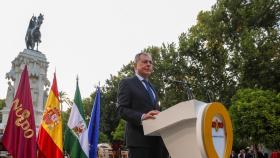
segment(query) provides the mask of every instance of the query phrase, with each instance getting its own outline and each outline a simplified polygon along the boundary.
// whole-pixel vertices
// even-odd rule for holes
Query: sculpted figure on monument
[[[9,80],[12,79],[10,80],[15,81],[16,77],[15,79],[16,75],[16,74],[15,70],[11,69],[13,70],[10,70],[10,72],[6,73],[6,77],[5,78]]]
[[[10,107],[13,101],[14,97],[15,89],[13,85],[12,85],[10,81],[8,83],[9,86],[8,87],[5,103],[6,105],[6,107]]]
[[[35,50],[34,49],[36,43],[37,46],[37,52],[38,50],[38,44],[41,43],[41,38],[40,27],[43,22],[44,18],[42,14],[40,12],[40,15],[38,17],[32,16],[30,20],[28,28],[26,33],[25,40],[27,49]]]

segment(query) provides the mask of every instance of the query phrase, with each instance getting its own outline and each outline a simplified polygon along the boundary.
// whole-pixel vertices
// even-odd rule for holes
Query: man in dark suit
[[[118,98],[118,111],[121,117],[127,122],[126,125],[125,138],[126,136],[126,144],[129,150],[129,158],[167,158],[168,156],[167,151],[162,140],[160,136],[144,136],[143,130],[142,121],[149,119],[155,119],[155,115],[159,114],[159,107],[157,103],[157,99],[156,92],[153,87],[148,80],[153,71],[153,64],[151,55],[144,52],[141,52],[135,56],[134,64],[135,76],[128,78],[124,79],[119,83]]]

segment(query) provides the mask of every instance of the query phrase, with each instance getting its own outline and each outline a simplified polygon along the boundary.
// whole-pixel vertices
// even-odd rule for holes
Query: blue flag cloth
[[[98,86],[97,88],[95,100],[93,105],[93,109],[91,113],[91,116],[88,129],[88,133],[89,151],[89,158],[97,158],[97,148],[99,133],[100,115],[100,89]]]

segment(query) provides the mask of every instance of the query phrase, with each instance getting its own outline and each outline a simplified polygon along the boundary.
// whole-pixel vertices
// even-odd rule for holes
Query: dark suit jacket
[[[153,105],[148,93],[147,93],[146,89],[142,83],[137,77],[138,76],[133,76],[135,77],[127,78],[122,80],[119,85],[118,96],[118,111],[121,117],[122,118],[127,121],[126,126],[126,142],[128,147],[150,147],[154,145],[160,138],[161,137],[144,136],[143,130],[143,126],[141,124],[141,118],[142,114],[146,113],[152,110],[159,110],[159,106],[157,105]],[[155,91],[154,92],[156,95]]]

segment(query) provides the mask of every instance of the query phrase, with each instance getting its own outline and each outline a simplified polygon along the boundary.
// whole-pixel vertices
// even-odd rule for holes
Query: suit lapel
[[[135,83],[135,84],[139,90],[141,90],[143,95],[145,95],[145,97],[152,105],[152,101],[146,89],[142,83],[138,78],[137,76],[134,76],[133,79]],[[151,86],[153,91],[156,97],[155,98],[157,103],[157,97],[154,89],[152,85]]]
[[[135,84],[140,91],[141,89],[142,93],[141,94],[145,95],[146,98],[150,100],[149,97],[148,93],[147,93],[146,89],[142,83],[137,77],[136,75],[133,79]]]

